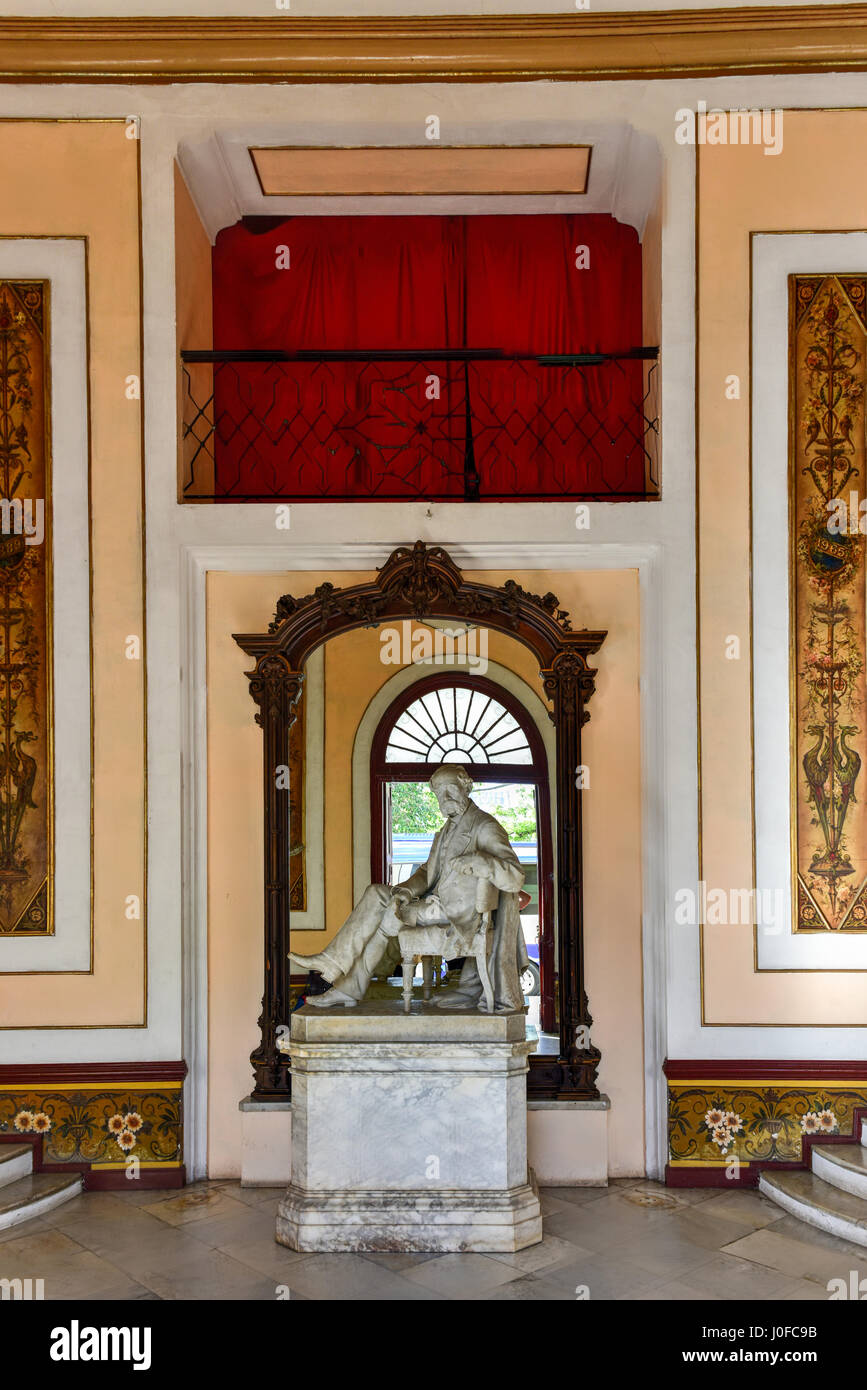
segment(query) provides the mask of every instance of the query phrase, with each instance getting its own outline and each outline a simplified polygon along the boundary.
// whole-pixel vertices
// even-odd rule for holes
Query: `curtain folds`
[[[498,350],[510,354],[622,352],[641,345],[641,251],[636,232],[607,215],[542,216],[334,217],[246,220],[220,232],[213,254],[214,347],[222,350],[345,351],[379,350],[426,354],[422,360],[228,364],[215,369],[216,491],[227,496],[352,497],[463,497],[475,487],[482,498],[643,491],[642,363],[608,364],[574,370],[518,361],[451,363],[436,358],[436,349]],[[468,427],[477,477],[468,479]]]

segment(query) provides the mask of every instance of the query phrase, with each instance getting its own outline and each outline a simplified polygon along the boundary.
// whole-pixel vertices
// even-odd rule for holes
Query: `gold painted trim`
[[[459,144],[442,144],[438,142],[429,146],[430,152],[473,151],[525,152],[554,151],[572,152],[587,151],[582,188],[556,189],[522,188],[518,190],[486,190],[480,194],[478,189],[469,187],[463,192],[436,190],[376,190],[367,188],[348,194],[344,191],[327,192],[310,190],[268,192],[264,187],[256,156],[261,153],[312,153],[354,152],[360,155],[429,151],[425,145],[344,145],[314,146],[309,145],[247,146],[248,152],[262,198],[289,198],[380,197],[433,197],[444,196],[456,198],[470,196],[497,197],[554,196],[587,196],[594,145],[584,143],[568,144],[560,143],[523,145]]]
[[[732,1079],[723,1076],[714,1076],[711,1080],[689,1079],[667,1080],[668,1090],[696,1087],[729,1087],[733,1089],[779,1087],[783,1086],[789,1089],[805,1089],[811,1087],[832,1090],[848,1091],[859,1086],[859,1081],[829,1081],[825,1079],[793,1078],[776,1077],[759,1080]],[[864,1083],[867,1084],[867,1065],[865,1065]]]
[[[0,21],[0,82],[378,82],[586,80],[704,76],[782,72],[867,71],[867,4],[820,5],[595,14],[302,18],[7,18]]]
[[[168,1161],[164,1162],[152,1161],[138,1161],[137,1166],[139,1170],[147,1169],[154,1170],[176,1169],[184,1166],[183,1161]],[[90,1166],[91,1171],[110,1170],[124,1170],[129,1168],[129,1162],[117,1161],[111,1162],[93,1162]],[[749,1166],[742,1163],[741,1167]]]
[[[670,1168],[694,1168],[698,1167],[709,1168],[728,1168],[732,1162],[731,1158],[727,1160],[669,1159],[666,1164]],[[738,1159],[738,1169],[748,1169],[752,1164]]]
[[[145,1078],[130,1080],[126,1082],[111,1081],[77,1082],[39,1082],[4,1084],[0,1083],[0,1095],[15,1092],[45,1092],[49,1091],[61,1093],[76,1091],[120,1092],[137,1091],[160,1092],[166,1090],[183,1090],[184,1081],[150,1081]]]

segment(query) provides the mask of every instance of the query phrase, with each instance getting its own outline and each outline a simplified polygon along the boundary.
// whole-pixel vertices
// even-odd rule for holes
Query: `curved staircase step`
[[[859,1143],[848,1145],[814,1145],[812,1151],[812,1170],[815,1175],[836,1188],[865,1200],[865,1211],[867,1211],[867,1149]]]
[[[761,1172],[759,1180],[759,1190],[767,1197],[804,1222],[855,1244],[867,1246],[867,1201],[829,1184],[811,1172],[790,1170],[779,1173]]]
[[[28,1144],[1,1144],[0,1149],[0,1189],[32,1173],[33,1157],[33,1147]]]
[[[82,1192],[83,1182],[79,1175],[64,1173],[41,1173],[28,1175],[0,1188],[0,1230],[39,1216]]]

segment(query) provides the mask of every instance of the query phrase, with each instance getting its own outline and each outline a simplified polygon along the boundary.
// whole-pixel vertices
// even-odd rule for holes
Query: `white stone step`
[[[812,1172],[792,1170],[772,1174],[766,1170],[759,1177],[759,1190],[791,1214],[808,1224],[853,1243],[867,1247],[867,1201],[829,1184]]]
[[[867,1212],[867,1148],[857,1143],[843,1145],[812,1145],[812,1171],[819,1178],[839,1189],[864,1199]]]
[[[0,1230],[40,1216],[81,1193],[83,1184],[81,1176],[67,1173],[40,1173],[23,1177],[0,1189]]]
[[[29,1144],[0,1144],[0,1188],[10,1184],[32,1173],[33,1167],[33,1147]]]

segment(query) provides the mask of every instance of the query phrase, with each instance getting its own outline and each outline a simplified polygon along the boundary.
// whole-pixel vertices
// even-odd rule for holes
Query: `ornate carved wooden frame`
[[[281,597],[267,633],[233,635],[236,642],[256,663],[247,674],[263,733],[264,845],[264,992],[260,1019],[261,1041],[250,1057],[256,1080],[254,1095],[263,1100],[285,1100],[291,1091],[288,1064],[277,1047],[277,1029],[288,1022],[290,992],[289,793],[277,787],[276,768],[288,766],[289,731],[303,682],[304,663],[316,648],[340,633],[393,620],[458,619],[481,624],[520,640],[539,659],[542,684],[556,730],[557,929],[559,950],[560,1055],[532,1056],[529,1089],[536,1097],[597,1098],[596,1073],[602,1055],[589,1042],[590,1017],[584,979],[582,887],[582,808],[575,770],[581,765],[581,729],[589,717],[585,707],[593,692],[595,671],[587,663],[606,638],[606,631],[573,630],[555,595],[535,596],[510,579],[500,587],[468,581],[444,549],[417,541],[414,546],[396,548],[371,582],[340,589],[326,582],[305,598]]]

